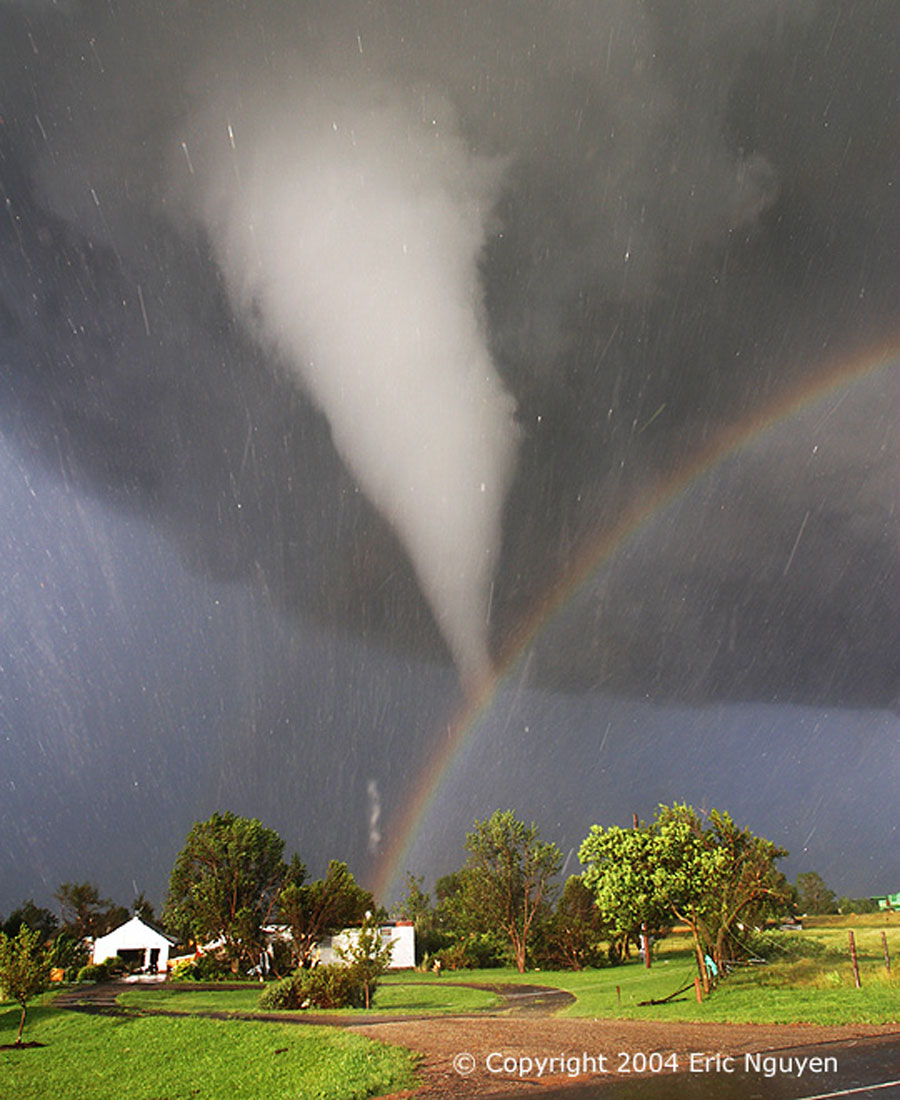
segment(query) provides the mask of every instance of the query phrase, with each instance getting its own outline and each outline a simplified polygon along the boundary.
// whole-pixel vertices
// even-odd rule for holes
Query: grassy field
[[[782,932],[768,964],[740,966],[701,1004],[697,1004],[692,983],[696,968],[688,935],[675,933],[658,944],[650,971],[636,961],[620,966],[580,972],[491,970],[450,972],[438,977],[432,974],[388,974],[380,985],[375,1010],[386,1013],[465,1012],[491,1007],[496,1001],[490,993],[453,986],[454,981],[543,984],[569,990],[577,1000],[559,1014],[576,1017],[752,1023],[878,1024],[900,1022],[900,914],[842,917],[810,920],[804,933]],[[137,1007],[163,1007],[185,1012],[214,1009],[254,1011],[258,987],[232,991],[189,991],[171,988],[136,990],[120,995],[120,1002]],[[855,989],[848,947],[848,928],[854,928],[863,988]],[[881,933],[885,929],[890,949],[896,957],[892,976],[885,971]],[[666,1004],[648,1005],[639,1002],[663,999],[685,986],[690,987]],[[347,1010],[364,1017],[362,1010]]]
[[[430,983],[426,976],[417,974],[412,978],[405,977],[399,981],[393,975],[379,982],[373,1013],[405,1013],[418,1014],[463,1013],[490,1008],[499,1003],[500,998],[490,992],[444,983]],[[257,985],[225,990],[192,989],[189,984],[175,986],[134,988],[121,993],[116,1000],[124,1006],[147,1009],[162,1009],[179,1012],[220,1011],[257,1012],[261,986]],[[366,1015],[365,1010],[346,1009],[319,1013],[313,1010],[304,1010],[303,1017],[313,1019],[317,1015]],[[458,980],[466,980],[461,974]]]
[[[351,1100],[412,1087],[415,1075],[415,1056],[335,1029],[247,1020],[214,1020],[188,1015],[193,1011],[254,1011],[260,986],[239,989],[201,990],[175,986],[124,991],[120,1000],[131,1007],[164,1008],[186,1013],[178,1017],[134,1016],[119,1018],[84,1015],[52,1007],[50,993],[29,1010],[24,1039],[44,1043],[44,1047],[0,1052],[0,1099],[39,1100],[51,1095],[62,1100],[159,1100],[216,1100],[224,1094],[237,1100]],[[900,918],[893,914],[853,918],[824,918],[808,923],[804,933],[782,933],[779,947],[768,964],[739,967],[701,1004],[696,1003],[692,984],[695,968],[688,938],[677,934],[661,942],[649,972],[639,962],[584,972],[488,970],[444,974],[389,974],[381,984],[374,1012],[440,1013],[473,1011],[497,1004],[493,994],[454,985],[458,982],[547,984],[570,991],[577,999],[561,1015],[603,1018],[627,1017],[651,1020],[774,1023],[900,1023]],[[12,1042],[18,1022],[18,1008],[0,1004],[0,1043]],[[863,988],[854,987],[848,948],[849,927],[855,931]],[[881,936],[883,928],[895,962],[894,976],[885,972]],[[642,1005],[638,1002],[665,997],[685,985],[690,988],[665,1005]]]
[[[750,1023],[882,1024],[900,1022],[900,914],[878,914],[851,918],[839,917],[809,920],[803,933],[780,933],[783,950],[776,950],[768,964],[738,967],[701,1005],[696,1002],[693,986],[665,1005],[640,1005],[642,1001],[659,1000],[694,981],[696,966],[688,935],[677,933],[660,942],[649,971],[638,960],[621,966],[581,972],[552,971],[524,973],[491,970],[465,972],[467,981],[540,983],[564,989],[576,996],[576,1002],[560,1012],[561,1016]],[[849,951],[848,931],[854,929],[863,988],[855,989]],[[790,958],[804,940],[820,946],[815,957]],[[891,976],[885,970],[881,931],[886,930],[893,966]],[[435,981],[453,980],[450,974]]]
[[[415,1057],[408,1052],[349,1034],[343,1030],[245,1021],[223,1021],[194,1018],[89,1016],[42,1004],[29,1009],[24,1040],[44,1043],[42,1048],[0,1051],[0,1097],[18,1100],[43,1100],[51,1095],[59,1100],[158,1100],[220,1100],[223,1096],[238,1100],[356,1100],[413,1086],[415,1078]],[[12,1042],[18,1022],[19,1009],[0,1004],[0,1043]]]

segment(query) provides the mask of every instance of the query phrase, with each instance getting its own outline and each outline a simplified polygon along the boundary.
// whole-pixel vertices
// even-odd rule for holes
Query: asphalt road
[[[799,1048],[759,1056],[760,1062],[745,1064],[744,1056],[706,1066],[684,1067],[686,1073],[621,1077],[610,1080],[541,1091],[541,1100],[666,1100],[827,1100],[846,1097],[856,1100],[900,1100],[900,1045],[896,1038],[877,1038]],[[534,1097],[533,1090],[520,1095]],[[804,1058],[821,1060],[803,1063]]]

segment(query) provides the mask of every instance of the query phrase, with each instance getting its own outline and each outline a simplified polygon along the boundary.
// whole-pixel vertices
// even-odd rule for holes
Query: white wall
[[[391,941],[393,945],[389,969],[412,969],[415,965],[415,931],[412,924],[394,924],[381,926],[382,941]],[[336,951],[337,947],[346,950],[355,941],[359,933],[359,929],[347,929],[320,942],[317,948],[320,963],[324,965],[342,962]]]

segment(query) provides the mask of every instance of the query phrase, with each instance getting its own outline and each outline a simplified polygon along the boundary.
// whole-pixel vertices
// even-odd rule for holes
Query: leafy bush
[[[300,1007],[296,995],[294,977],[290,976],[267,985],[258,998],[258,1007],[263,1010],[274,1011],[294,1010]]]
[[[57,936],[49,949],[48,959],[50,967],[64,970],[64,981],[76,981],[79,970],[87,963],[89,956],[82,942],[63,930]]]
[[[88,964],[82,967],[77,973],[77,981],[82,982],[100,982],[108,980],[108,973],[106,965],[103,962],[98,964]]]
[[[111,956],[104,960],[103,964],[108,978],[115,978],[120,977],[128,971],[139,968],[137,963],[132,968],[120,956]]]
[[[442,968],[451,970],[464,969],[489,969],[510,965],[510,954],[508,946],[498,940],[497,936],[491,933],[477,933],[464,937],[438,954]]]
[[[234,974],[228,961],[213,954],[207,953],[191,959],[183,959],[172,967],[171,978],[175,981],[195,981],[200,982],[233,981],[241,976]]]
[[[290,976],[267,987],[259,997],[259,1007],[270,1011],[293,1010],[312,1008],[331,1009],[350,1007],[362,1007],[365,1003],[364,983],[356,967],[330,964],[309,969],[299,969]],[[370,1000],[373,993],[373,985],[370,981]]]

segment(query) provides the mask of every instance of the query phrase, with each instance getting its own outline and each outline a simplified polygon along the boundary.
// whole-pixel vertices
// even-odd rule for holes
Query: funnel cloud
[[[488,593],[498,554],[501,512],[515,456],[514,404],[499,379],[489,351],[479,267],[501,173],[500,162],[472,154],[459,134],[451,107],[434,95],[400,99],[388,86],[317,86],[284,102],[280,86],[269,95],[256,95],[252,110],[216,92],[184,148],[181,182],[210,236],[233,303],[326,414],[336,448],[361,487],[400,537],[465,684],[473,686],[488,674]]]

